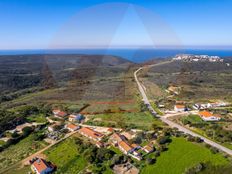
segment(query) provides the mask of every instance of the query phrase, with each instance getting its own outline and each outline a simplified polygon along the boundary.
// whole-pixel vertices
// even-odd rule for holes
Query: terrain
[[[20,56],[2,56],[1,63],[1,86],[0,132],[6,137],[16,137],[17,142],[9,143],[0,142],[4,148],[0,148],[0,157],[1,172],[8,173],[25,173],[30,171],[29,166],[24,166],[20,163],[40,150],[47,147],[49,143],[45,141],[49,124],[47,119],[57,120],[51,112],[53,108],[58,108],[70,114],[79,112],[85,116],[85,121],[79,125],[101,130],[112,128],[118,133],[129,133],[134,129],[136,136],[128,141],[130,143],[137,144],[142,147],[148,144],[154,145],[154,151],[147,154],[143,153],[143,159],[139,161],[130,156],[108,142],[112,132],[103,139],[106,147],[97,148],[94,142],[86,137],[82,136],[78,132],[73,132],[72,136],[65,138],[68,134],[63,129],[58,131],[62,141],[56,141],[43,151],[39,155],[55,164],[57,168],[56,173],[78,173],[82,172],[103,173],[113,173],[115,166],[122,164],[129,163],[141,173],[166,173],[169,165],[171,169],[169,173],[178,174],[182,173],[188,174],[192,172],[205,174],[214,171],[218,174],[222,171],[230,171],[232,160],[230,156],[206,144],[200,138],[195,138],[176,129],[172,129],[160,119],[152,114],[141,96],[134,73],[140,66],[124,59],[112,56],[88,55],[24,55]],[[232,87],[230,81],[232,69],[224,63],[201,63],[175,62],[168,60],[158,60],[143,63],[144,68],[139,74],[139,80],[142,88],[146,93],[153,109],[162,116],[163,112],[158,106],[161,100],[169,110],[173,106],[173,102],[177,100],[184,100],[190,103],[220,99],[231,102]],[[26,134],[28,130],[23,130],[23,136],[3,132],[25,122],[34,122],[43,124],[39,128]],[[168,86],[175,86],[180,88],[180,94],[167,99],[171,94],[167,93]],[[63,126],[71,122],[67,119],[61,121]],[[154,67],[148,67],[147,64],[158,64]],[[186,117],[187,121],[191,122],[191,117]],[[192,121],[203,123],[199,119]]]
[[[168,94],[164,90],[171,86],[181,87],[181,92],[176,99],[180,98],[181,100],[194,101],[203,101],[209,99],[221,99],[231,101],[232,88],[232,84],[230,81],[232,74],[231,58],[227,58],[224,62],[211,63],[207,62],[184,62],[172,61],[168,63],[149,69],[149,72],[144,71],[143,78],[144,83],[146,82],[148,89],[148,95],[155,99],[163,97]],[[157,85],[159,90],[153,90],[157,88]],[[231,65],[229,67],[227,63]]]

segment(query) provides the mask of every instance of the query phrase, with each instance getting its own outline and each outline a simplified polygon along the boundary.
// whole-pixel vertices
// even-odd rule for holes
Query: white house
[[[207,111],[203,111],[199,112],[200,117],[205,121],[219,121],[221,119],[220,116],[213,115],[213,114]]]
[[[54,170],[53,166],[52,166],[45,161],[44,159],[39,158],[33,162],[31,166],[31,169],[34,173],[39,174],[47,174],[52,173],[53,169]]]
[[[185,105],[175,105],[174,108],[175,111],[178,112],[184,112],[186,109]]]

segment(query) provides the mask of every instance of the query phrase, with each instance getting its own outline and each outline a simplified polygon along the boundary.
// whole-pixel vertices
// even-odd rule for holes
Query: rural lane
[[[184,132],[184,133],[192,135],[192,136],[201,138],[206,143],[228,154],[232,156],[232,150],[225,147],[198,134],[174,122],[169,120],[168,117],[169,117],[173,114],[168,114],[168,115],[160,117],[158,117],[160,120],[167,124],[171,127],[173,128],[177,128],[180,131]],[[134,77],[136,82],[138,86],[138,88],[142,96],[144,102],[147,106],[151,112],[155,112],[155,110],[153,109],[151,104],[141,84],[139,80],[138,81],[137,73],[143,69],[143,67],[142,67],[138,69],[134,72]],[[148,67],[152,67],[163,64],[167,63],[169,62],[163,62],[165,63],[161,63],[147,66]]]

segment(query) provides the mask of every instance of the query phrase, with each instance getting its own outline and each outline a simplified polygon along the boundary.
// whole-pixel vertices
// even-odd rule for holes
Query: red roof
[[[101,133],[95,131],[89,128],[85,127],[82,128],[78,131],[82,132],[82,133],[87,135],[95,139],[100,138],[102,138],[104,135]]]
[[[56,115],[63,117],[67,115],[67,113],[63,111],[61,111]]]
[[[112,128],[108,128],[108,130],[106,131],[112,132],[115,130]]]
[[[63,117],[67,115],[67,113],[58,109],[56,109],[52,111],[53,113],[54,114],[58,116],[59,116]]]
[[[33,164],[37,171],[40,173],[46,169],[50,167],[46,162],[45,160],[41,159],[37,159]]]
[[[73,124],[69,124],[68,123],[67,128],[74,130],[75,130],[79,127],[77,125]]]

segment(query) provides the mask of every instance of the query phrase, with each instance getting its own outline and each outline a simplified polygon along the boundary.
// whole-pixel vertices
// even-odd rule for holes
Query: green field
[[[201,116],[195,115],[190,115],[186,117],[181,118],[183,119],[181,120],[185,123],[198,124],[199,123],[206,124],[208,124],[199,117]]]
[[[112,126],[125,128],[126,127],[140,129],[146,130],[150,130],[153,123],[160,124],[162,124],[163,123],[158,120],[154,119],[152,115],[150,113],[146,112],[141,112],[137,113],[126,113],[108,114],[98,114],[91,117],[87,124],[102,126],[112,127]]]
[[[0,152],[0,174],[2,169],[3,170],[5,169],[3,168],[9,167],[9,166],[14,164],[30,155],[30,154],[34,153],[43,147],[47,146],[42,142],[35,142],[33,139],[33,135],[30,135],[30,136],[22,140],[18,143],[15,145],[13,145],[8,148],[2,152]]]
[[[87,163],[83,157],[77,153],[77,146],[73,138],[70,138],[58,144],[45,152],[45,156],[46,154],[48,159],[49,160],[53,163],[58,167],[57,173],[65,173],[70,174],[77,173],[83,170],[87,165]]]
[[[168,151],[162,153],[160,157],[157,158],[157,162],[155,164],[146,166],[142,169],[141,173],[144,174],[156,173],[161,174],[180,174],[184,172],[186,168],[188,168],[197,164],[201,162],[209,162],[213,165],[217,165],[215,166],[222,165],[227,165],[230,163],[220,154],[212,154],[210,150],[198,144],[194,144],[185,140],[186,139],[180,138],[173,138],[172,142],[169,146]]]

